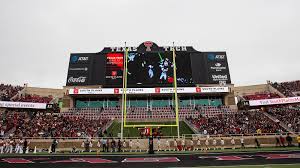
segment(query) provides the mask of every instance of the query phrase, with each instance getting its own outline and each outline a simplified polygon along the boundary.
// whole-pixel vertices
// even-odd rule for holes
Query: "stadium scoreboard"
[[[136,47],[127,47],[128,52],[127,56],[128,66],[127,83],[128,87],[165,87],[172,86],[174,81],[173,67],[173,50],[175,50],[176,60],[176,68],[177,82],[178,86],[194,86],[198,84],[227,84],[231,82],[226,52],[204,52],[196,51],[192,46],[163,46],[161,47],[151,41],[147,41]],[[125,56],[125,47],[107,47],[98,53],[71,53],[70,58],[66,86],[77,86],[100,85],[104,87],[122,87],[124,62]]]

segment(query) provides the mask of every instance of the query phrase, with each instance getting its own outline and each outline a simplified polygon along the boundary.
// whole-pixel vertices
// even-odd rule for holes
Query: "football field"
[[[118,133],[122,132],[121,131],[121,123],[119,122],[114,121],[113,123],[107,130],[108,133],[112,133],[113,137],[117,137]],[[139,131],[138,128],[131,127],[129,128],[124,128],[124,137],[140,137]],[[163,136],[177,136],[177,127],[161,127],[161,129]],[[181,121],[179,125],[180,125],[180,134],[193,134],[193,132],[189,127],[188,125]],[[152,124],[154,123],[142,122],[129,122],[128,125],[139,125]],[[160,122],[155,124],[165,125],[168,125],[175,124],[175,122]],[[158,127],[154,127],[152,128],[156,128]]]

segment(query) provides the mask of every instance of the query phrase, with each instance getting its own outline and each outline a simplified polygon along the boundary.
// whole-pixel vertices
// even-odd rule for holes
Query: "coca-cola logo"
[[[88,77],[81,76],[76,78],[74,77],[69,77],[68,79],[68,83],[85,83],[86,82],[86,78]]]

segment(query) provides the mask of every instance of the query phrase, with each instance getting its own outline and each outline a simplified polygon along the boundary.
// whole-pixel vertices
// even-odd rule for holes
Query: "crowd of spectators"
[[[18,86],[14,86],[9,84],[2,84],[1,82],[0,87],[0,102],[1,100],[4,101],[10,101],[10,99],[14,96],[25,87]]]
[[[248,95],[242,96],[247,100],[256,100],[267,99],[280,98],[280,96],[278,94],[274,93],[256,93],[258,94]]]
[[[6,133],[6,136],[23,137],[99,137],[103,135],[104,130],[109,122],[109,120],[101,119],[89,119],[86,117],[71,117],[63,116],[58,113],[48,112],[41,112],[36,110],[24,111],[9,110],[1,113],[0,120],[0,134],[2,138]]]
[[[265,133],[277,133],[282,132],[282,128],[279,125],[279,123],[276,123],[263,114],[261,111],[241,111],[234,114],[224,115],[220,115],[216,117],[207,118],[205,117],[201,117],[196,119],[188,118],[187,120],[191,122],[200,133],[214,135],[220,134],[224,135],[235,134],[251,134],[258,133],[256,134]]]
[[[293,131],[298,132],[300,132],[300,106],[298,105],[286,105],[288,106],[271,107],[267,108],[267,112],[278,120],[278,122],[283,122],[289,128]]]
[[[93,120],[86,119],[83,117],[67,117],[56,114],[38,112],[33,115],[18,120],[16,124],[16,129],[13,134],[20,137],[97,137],[102,135],[102,129],[108,122],[108,120],[99,120],[101,119]]]
[[[34,95],[27,94],[19,96],[13,100],[15,101],[22,102],[26,102],[41,103],[49,103],[52,99],[53,101],[53,97],[51,96],[45,97],[37,95]]]
[[[293,92],[299,92],[300,90],[300,80],[296,81],[288,82],[276,83],[278,82],[273,83],[270,83],[271,85],[283,94],[288,97],[292,97],[297,95],[300,93],[296,93],[296,94]]]
[[[2,112],[0,118],[1,118],[0,125],[1,137],[3,137],[5,133],[6,133],[17,125],[18,121],[24,120],[24,119],[28,117],[26,113],[22,112],[16,112],[12,113]]]

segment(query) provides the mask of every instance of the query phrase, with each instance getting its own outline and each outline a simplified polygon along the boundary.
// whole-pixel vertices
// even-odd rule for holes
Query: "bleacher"
[[[275,93],[265,92],[262,93],[260,92],[257,93],[249,95],[245,95],[242,97],[246,100],[256,100],[267,99],[280,98],[280,96],[279,95]]]
[[[286,96],[289,97],[297,96],[299,94],[300,90],[300,80],[296,80],[298,81],[283,82],[279,83],[280,82],[269,83],[280,92]]]
[[[122,119],[121,112],[121,107],[104,107],[106,108],[100,107],[102,108],[72,108],[67,112],[61,113],[65,116],[76,117],[76,116],[90,119],[111,119],[109,120],[116,119]],[[175,119],[176,116],[174,107],[170,106],[165,107],[151,107],[153,108],[145,107],[127,107],[127,119],[147,119],[151,118],[158,119]],[[189,106],[179,107],[179,118],[184,119],[189,117],[196,118],[200,116],[213,117],[217,116],[221,114],[227,115],[228,114],[233,114],[237,112],[226,106],[217,106],[219,107],[211,106],[195,106],[197,107]]]

